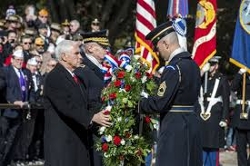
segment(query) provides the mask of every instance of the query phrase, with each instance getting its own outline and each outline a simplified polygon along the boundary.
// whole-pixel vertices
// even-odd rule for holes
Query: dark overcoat
[[[206,120],[204,120],[199,116],[200,119],[202,123],[202,144],[204,148],[217,148],[224,147],[225,143],[224,134],[224,128],[223,128],[219,125],[220,121],[225,121],[228,119],[229,109],[229,103],[230,89],[227,77],[218,72],[213,76],[208,77],[207,86],[207,92],[204,96],[204,105],[205,111],[207,110],[209,103],[208,98],[209,100],[211,96],[215,85],[215,80],[218,79],[219,83],[218,88],[216,92],[215,97],[216,98],[220,97],[222,100],[213,105],[210,112],[211,114],[210,118]],[[198,113],[200,115],[200,107]],[[203,90],[204,88],[204,83],[203,85]]]
[[[45,150],[45,166],[86,166],[90,165],[89,152],[89,138],[88,129],[91,122],[92,117],[87,109],[87,93],[85,87],[81,84],[77,84],[74,80],[71,74],[59,63],[47,76],[45,83],[44,90],[45,122],[44,140]]]

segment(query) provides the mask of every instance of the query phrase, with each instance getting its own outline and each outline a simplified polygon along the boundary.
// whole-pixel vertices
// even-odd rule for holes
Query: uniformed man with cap
[[[7,17],[6,20],[6,24],[7,30],[14,30],[14,32],[17,28],[17,25],[19,21],[19,19],[17,15],[11,15]]]
[[[233,116],[232,121],[232,125],[236,130],[236,143],[237,153],[238,165],[241,166],[249,166],[250,164],[250,157],[248,151],[249,150],[248,146],[250,143],[250,73],[249,68],[245,67],[239,70],[237,74],[235,74],[234,78],[231,85],[231,90],[238,93],[237,94],[236,107],[235,107]]]
[[[106,54],[106,48],[110,46],[109,41],[107,37],[107,30],[102,30],[104,31],[96,32],[92,32],[84,33],[82,34],[83,40],[83,48],[84,52],[83,59],[83,64],[87,66],[83,68],[82,67],[78,68],[75,70],[75,74],[84,82],[88,90],[88,109],[89,109],[91,113],[98,113],[102,105],[102,102],[100,96],[101,96],[101,92],[104,86],[104,74],[102,71],[102,67],[103,69],[102,63]],[[99,166],[103,165],[102,162],[102,158],[100,152],[96,152],[95,146],[94,145],[99,136],[97,132],[97,124],[94,123],[91,132],[93,132],[92,136],[91,140],[94,140],[92,146],[91,151],[92,149],[92,161],[94,166]],[[85,76],[88,75],[87,77]]]
[[[215,56],[210,59],[208,63],[204,65],[204,66],[201,70],[201,74],[205,73],[203,80],[202,86],[200,90],[199,100],[198,101],[199,105],[197,109],[197,112],[201,121],[202,133],[203,158],[203,162],[204,166],[216,166],[216,163],[218,163],[219,149],[221,147],[223,148],[225,144],[224,135],[224,129],[227,125],[228,114],[229,108],[229,102],[230,90],[228,80],[226,76],[219,72],[219,64],[220,56]]]
[[[51,23],[50,28],[51,30],[51,34],[50,39],[51,39],[53,44],[55,44],[57,39],[60,35],[61,33],[61,25],[57,23]]]
[[[64,22],[61,23],[62,30],[63,34],[68,35],[69,35],[70,31],[70,24],[68,20],[66,19],[65,18]]]
[[[156,160],[156,166],[163,166],[169,165],[174,166],[202,166],[202,153],[200,129],[200,125],[197,117],[194,111],[194,105],[198,98],[198,94],[201,84],[199,67],[197,65],[192,59],[190,54],[180,47],[176,33],[172,26],[172,22],[167,22],[160,25],[149,33],[146,37],[147,40],[151,40],[154,46],[154,49],[157,53],[166,63],[166,65],[160,79],[160,85],[157,94],[154,96],[144,96],[140,103],[140,108],[143,113],[160,113],[160,131],[157,145]]]

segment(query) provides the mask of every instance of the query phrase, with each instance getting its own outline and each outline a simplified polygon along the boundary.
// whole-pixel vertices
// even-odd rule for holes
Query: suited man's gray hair
[[[55,51],[55,55],[57,60],[60,60],[63,53],[70,53],[70,51],[71,51],[73,47],[76,43],[75,41],[68,40],[64,40],[62,41],[56,46]]]

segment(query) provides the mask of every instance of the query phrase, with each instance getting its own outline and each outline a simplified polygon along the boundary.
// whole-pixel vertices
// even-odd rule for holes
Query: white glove
[[[241,68],[239,71],[239,75],[240,73],[241,75],[245,73],[246,73],[247,70],[245,68]]]
[[[226,127],[227,125],[228,124],[224,121],[220,121],[219,125],[221,126],[219,127]]]
[[[162,66],[158,71],[159,74],[162,74],[165,68],[165,66]]]
[[[148,96],[148,93],[147,93],[143,91],[142,91],[140,95],[145,98],[148,98],[149,94]]]
[[[204,71],[204,73],[208,71],[209,71],[210,67],[210,63],[206,63],[202,68],[203,69],[201,69],[203,73]]]

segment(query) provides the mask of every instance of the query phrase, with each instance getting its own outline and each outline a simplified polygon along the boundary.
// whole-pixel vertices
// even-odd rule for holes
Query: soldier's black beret
[[[173,24],[172,21],[169,21],[160,25],[154,29],[149,33],[147,34],[145,38],[147,39],[145,40],[151,40],[152,44],[153,42],[153,44],[155,48],[157,44],[159,40],[160,40],[165,36],[175,31],[172,25]]]

